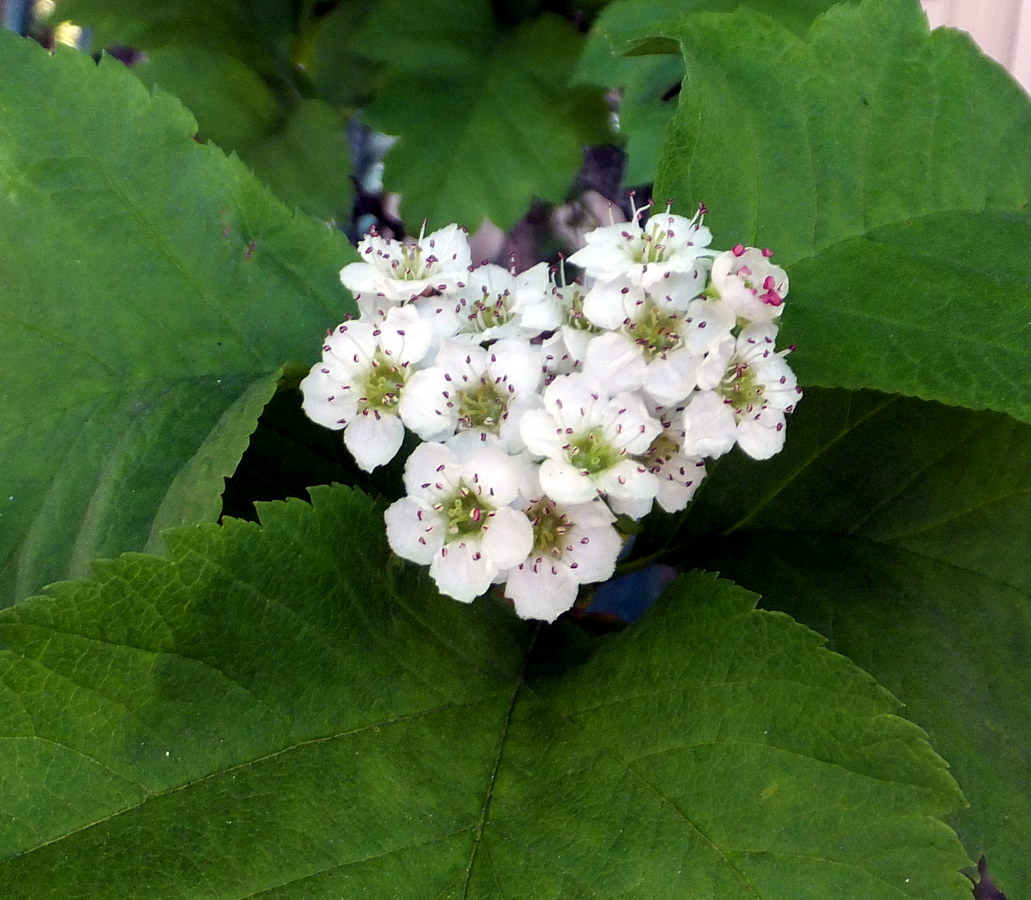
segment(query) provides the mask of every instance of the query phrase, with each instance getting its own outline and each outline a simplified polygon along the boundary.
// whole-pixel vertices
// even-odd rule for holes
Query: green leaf
[[[0,718],[10,751],[0,758],[4,815],[0,875],[7,891],[21,897],[45,885],[51,896],[359,896],[762,896],[965,897],[970,889],[955,869],[966,860],[953,834],[935,818],[960,803],[960,794],[917,728],[893,715],[894,698],[786,615],[754,611],[754,596],[705,574],[684,578],[641,625],[587,649],[583,663],[569,665],[563,628],[533,632],[496,602],[464,606],[437,596],[422,573],[389,560],[379,507],[346,488],[315,491],[313,508],[294,500],[263,507],[263,527],[233,520],[169,533],[170,562],[134,554],[98,566],[96,582],[68,583],[1,613]]]
[[[169,45],[191,46],[235,58],[263,75],[278,76],[289,80],[290,37],[297,23],[297,4],[292,0],[59,0],[50,18],[54,21],[69,20],[91,29],[92,43],[101,48],[119,45],[148,50]]]
[[[297,106],[283,128],[258,144],[241,150],[241,156],[263,182],[288,205],[295,205],[314,215],[329,221],[349,223],[353,199],[350,150],[345,136],[345,122],[341,115],[321,100],[307,99]]]
[[[147,52],[145,59],[133,67],[133,71],[150,87],[158,86],[178,97],[198,121],[198,137],[212,141],[227,152],[257,143],[281,124],[284,114],[273,91],[255,71],[234,57],[188,45],[182,46],[168,45]]]
[[[339,267],[354,257],[343,239],[305,217],[293,216],[264,190],[239,162],[193,140],[196,124],[173,97],[151,94],[121,64],[68,51],[51,56],[37,45],[0,32],[0,256],[5,262],[0,292],[0,351],[7,373],[0,403],[0,605],[33,592],[49,581],[84,574],[88,558],[159,546],[157,532],[166,526],[217,517],[224,476],[232,472],[284,362],[314,363],[320,337],[350,306],[338,282]]]
[[[549,14],[507,29],[494,22],[487,0],[454,4],[446,0],[421,5],[414,15],[403,1],[381,3],[362,29],[362,52],[387,63],[379,92],[367,111],[372,125],[401,137],[385,159],[385,184],[402,195],[402,210],[407,221],[428,220],[432,228],[456,221],[475,229],[486,217],[506,229],[525,213],[533,197],[555,202],[564,198],[582,161],[582,144],[604,133],[604,111],[598,90],[567,87],[582,39],[567,23]]]
[[[319,99],[282,98],[252,69],[231,56],[191,46],[166,46],[147,53],[146,60],[132,69],[147,84],[174,93],[198,119],[198,137],[211,140],[226,152],[235,152],[282,201],[326,220],[349,221],[352,203],[351,164],[343,117]]]
[[[1004,415],[974,412],[881,395],[812,391],[795,415],[784,454],[759,467],[730,456],[700,490],[681,542],[695,550],[691,563],[710,566],[763,594],[763,604],[787,611],[831,638],[833,648],[862,665],[906,703],[907,714],[930,733],[934,745],[949,761],[971,805],[951,819],[972,855],[987,854],[993,876],[1016,896],[1031,890],[1031,846],[1023,824],[1031,817],[1031,799],[1023,788],[1031,779],[1028,737],[1031,732],[1031,687],[1026,664],[1031,623],[1031,428]],[[715,542],[701,535],[722,534]]]
[[[623,89],[619,110],[619,131],[626,136],[628,161],[625,182],[632,185],[654,182],[668,125],[676,109],[675,94],[684,76],[684,63],[680,54],[659,56],[628,56],[623,54],[641,44],[639,40],[662,31],[671,20],[699,12],[728,12],[742,5],[740,0],[619,0],[605,7],[592,27],[574,74],[574,82]],[[815,17],[832,4],[831,0],[748,0],[747,6],[774,17],[791,30],[804,34]]]
[[[959,33],[940,29],[932,34],[916,1],[868,0],[858,6],[840,5],[815,22],[805,42],[772,20],[749,12],[691,16],[669,32],[682,41],[689,83],[670,131],[656,196],[675,197],[684,208],[704,196],[718,246],[740,242],[773,247],[793,279],[782,337],[808,349],[797,358],[803,384],[876,388],[976,408],[992,408],[1031,421],[1031,355],[1027,340],[1031,293],[1026,248],[1031,229],[1027,210],[1031,180],[1031,105],[1021,89]]]
[[[319,20],[309,35],[305,64],[319,97],[336,107],[353,108],[365,105],[373,96],[378,65],[365,55],[360,33],[361,27],[376,7],[371,4],[344,2]]]

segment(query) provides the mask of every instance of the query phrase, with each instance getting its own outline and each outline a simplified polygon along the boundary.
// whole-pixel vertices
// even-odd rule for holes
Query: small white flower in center
[[[518,421],[523,411],[539,404],[538,389],[542,379],[541,349],[520,338],[509,338],[498,341],[487,348],[461,341],[446,342],[438,353],[433,366],[415,373],[410,380],[400,404],[400,414],[404,423],[424,440],[442,441],[460,431],[475,431],[498,436],[504,448],[513,453],[523,449],[518,430]]]
[[[516,501],[522,472],[519,461],[493,445],[476,446],[466,443],[452,445],[425,443],[416,448],[406,463],[404,481],[408,495],[389,506],[385,514],[388,541],[395,553],[418,564],[427,564],[440,592],[466,603],[485,592],[498,574],[526,557],[533,544],[533,529],[525,514],[509,505]]]
[[[742,330],[721,381],[714,390],[696,392],[685,406],[683,422],[684,435],[683,452],[690,455],[716,457],[728,452],[736,442],[753,459],[769,459],[783,448],[785,437],[786,414],[791,413],[803,394],[795,376],[784,360],[787,351],[775,352],[773,343],[778,329],[770,323],[756,323]]]
[[[544,391],[543,409],[527,411],[522,417],[520,430],[524,443],[531,453],[545,458],[540,469],[540,485],[548,496],[561,503],[583,503],[599,495],[606,495],[612,500],[651,500],[658,490],[658,479],[633,457],[644,452],[662,428],[648,413],[639,395],[624,392],[611,396],[596,382],[580,372],[557,377]]]
[[[394,307],[381,322],[359,321],[341,324],[329,334],[323,347],[323,358],[299,384],[303,395],[303,409],[310,418],[328,428],[344,431],[344,443],[363,470],[370,471],[393,458],[403,442],[404,428],[398,416],[398,405],[409,377],[411,365],[420,361],[429,350],[432,334],[430,327],[413,308]]]
[[[581,585],[607,580],[613,573],[623,539],[613,526],[615,516],[599,498],[584,504],[562,505],[546,497],[540,497],[527,504],[526,512],[533,524],[534,544],[527,558],[508,571],[505,594],[514,601],[517,614],[523,618],[543,619],[549,622],[573,606]]]
[[[586,246],[569,257],[569,263],[583,267],[588,274],[602,283],[623,277],[636,286],[655,291],[663,280],[678,283],[678,289],[685,289],[693,296],[703,288],[708,268],[707,260],[702,264],[703,259],[715,253],[707,248],[712,234],[702,223],[705,207],[700,207],[694,218],[690,219],[666,211],[652,216],[644,226],[639,223],[648,206],[634,212],[633,221],[600,227],[585,235]]]

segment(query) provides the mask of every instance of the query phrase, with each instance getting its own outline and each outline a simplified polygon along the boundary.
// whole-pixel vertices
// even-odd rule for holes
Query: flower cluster
[[[302,383],[305,411],[315,422],[343,432],[343,441],[362,469],[371,470],[396,456],[407,429],[422,439],[404,466],[405,495],[386,511],[387,538],[397,555],[427,566],[441,592],[466,603],[500,583],[521,617],[552,620],[573,605],[581,586],[611,578],[624,540],[617,517],[642,518],[656,505],[670,513],[685,508],[705,474],[705,461],[738,446],[754,459],[767,459],[783,447],[785,420],[802,394],[794,376],[774,344],[789,280],[766,251],[739,245],[722,253],[708,247],[712,236],[703,223],[704,207],[691,219],[664,211],[645,219],[646,206],[631,221],[597,228],[567,261],[582,270],[582,278],[567,282],[564,266],[552,272],[542,263],[518,275],[494,264],[472,266],[466,233],[455,224],[405,244],[369,234],[358,246],[363,261],[344,267],[340,281],[355,294],[362,314],[327,334],[322,357]]]

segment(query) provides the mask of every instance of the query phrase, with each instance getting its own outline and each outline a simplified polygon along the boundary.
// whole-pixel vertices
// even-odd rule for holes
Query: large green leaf
[[[495,22],[488,0],[434,0],[413,10],[410,0],[391,0],[378,4],[363,27],[360,42],[362,53],[388,63],[379,91],[367,113],[378,128],[401,137],[386,158],[385,185],[402,194],[402,210],[409,222],[427,218],[433,227],[455,221],[475,228],[487,217],[505,229],[522,217],[533,197],[554,201],[562,200],[582,162],[582,144],[603,135],[605,115],[598,90],[567,87],[582,39],[567,23],[549,14],[510,28]]]
[[[782,336],[812,350],[798,356],[797,369],[804,384],[875,388],[976,408],[989,407],[1031,421],[1031,351],[1027,339],[1031,309],[1031,275],[1026,250],[1031,234],[1027,210],[1031,180],[1031,104],[1018,86],[958,31],[930,31],[916,0],[868,0],[857,6],[837,5],[815,22],[806,41],[770,19],[748,11],[692,16],[666,32],[681,41],[688,68],[686,87],[669,137],[656,189],[657,196],[677,198],[685,208],[702,197],[713,210],[709,220],[722,247],[739,241],[773,247],[793,278]]]
[[[49,581],[85,573],[86,559],[161,545],[156,533],[165,526],[216,517],[224,477],[232,472],[284,361],[314,362],[323,330],[339,321],[348,304],[336,278],[339,267],[353,257],[342,237],[276,203],[239,162],[194,141],[195,123],[176,100],[166,95],[151,95],[121,64],[66,51],[52,57],[37,45],[2,32],[0,36],[0,247],[4,276],[0,284],[0,352],[6,367],[0,410],[0,595],[0,604],[35,591]]]
[[[298,23],[299,5],[295,0],[58,0],[50,19],[69,19],[90,29],[93,42],[100,48],[120,45],[149,50],[168,45],[192,46],[236,58],[265,75],[289,78],[290,36]]]
[[[700,12],[727,12],[742,6],[742,0],[618,0],[607,5],[595,21],[574,74],[575,82],[623,89],[619,107],[619,131],[627,138],[627,164],[625,183],[635,185],[654,182],[667,126],[676,108],[675,94],[684,75],[684,63],[680,54],[660,56],[628,56],[623,54],[637,41],[652,34],[674,18]],[[746,0],[746,6],[775,17],[793,31],[804,33],[816,16],[833,4],[833,0]]]
[[[11,647],[0,657],[1,789],[0,872],[8,896],[425,896],[840,897],[965,897],[969,888],[956,871],[965,858],[953,834],[935,818],[961,802],[957,789],[917,728],[893,715],[894,698],[786,615],[754,611],[755,596],[709,575],[687,576],[639,626],[570,657],[562,628],[535,633],[495,602],[464,606],[439,597],[422,574],[388,559],[379,507],[346,488],[317,490],[313,508],[295,500],[263,507],[263,527],[234,520],[169,533],[170,562],[136,554],[98,565],[96,582],[66,583],[0,614],[0,635]]]
[[[786,610],[826,634],[834,647],[868,669],[906,703],[908,714],[931,733],[933,744],[949,761],[972,806],[953,819],[970,852],[987,854],[993,873],[1018,897],[1031,889],[1031,846],[1024,825],[1031,816],[1031,745],[1031,683],[1027,671],[1031,614],[1031,428],[1004,415],[974,412],[885,396],[813,391],[796,413],[784,454],[760,467],[730,456],[702,488],[680,539],[695,550],[691,563],[711,566],[762,593],[764,605]],[[715,542],[702,535],[722,534]]]

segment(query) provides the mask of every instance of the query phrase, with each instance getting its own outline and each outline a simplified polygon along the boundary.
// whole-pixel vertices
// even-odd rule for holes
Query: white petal
[[[610,332],[593,338],[588,345],[583,364],[583,373],[604,386],[609,396],[625,391],[636,391],[645,383],[648,367],[640,347],[625,334]]]
[[[535,568],[528,562],[509,571],[504,594],[513,600],[517,614],[524,619],[538,619],[551,622],[574,605],[579,589],[579,582],[544,565]]]
[[[685,346],[652,360],[647,367],[647,373],[643,388],[656,405],[671,406],[686,398],[696,385],[697,374],[702,361],[701,357],[690,352]]]
[[[567,442],[567,438],[561,431],[553,417],[546,411],[538,409],[532,409],[525,412],[522,416],[519,423],[519,430],[520,436],[528,451],[537,456],[558,458],[563,456],[563,447]]]
[[[494,511],[483,529],[481,543],[484,554],[500,569],[510,568],[526,557],[531,551],[533,544],[533,531],[531,523],[525,514],[511,507],[504,507]]]
[[[618,556],[623,546],[623,538],[610,524],[599,527],[575,527],[570,534],[570,543],[573,548],[573,553],[564,555],[563,562],[569,567],[569,574],[582,584],[592,583],[604,581],[612,577]],[[566,559],[570,555],[574,558]]]
[[[681,450],[687,455],[698,457],[718,457],[729,451],[734,445],[736,438],[736,421],[732,410],[715,391],[695,392],[685,408],[682,427],[685,435]]]
[[[453,405],[449,408],[444,393],[449,390],[444,371],[436,366],[413,373],[404,387],[397,408],[404,425],[425,441],[441,441],[454,434],[457,424],[457,408]]]
[[[644,499],[650,500],[656,496],[658,489],[658,478],[639,463],[626,458],[612,467],[598,474],[595,479],[596,484],[609,498]]]
[[[487,368],[493,379],[502,379],[505,389],[516,396],[537,391],[540,386],[543,375],[543,362],[540,348],[531,344],[526,339],[511,338],[497,341],[487,350]]]
[[[542,490],[551,498],[560,503],[582,503],[595,498],[598,492],[590,477],[585,475],[565,460],[547,459],[541,464],[539,476]]]
[[[737,427],[737,442],[743,451],[756,460],[768,459],[780,452],[785,442],[786,432],[784,414],[778,411],[767,410],[768,415],[745,418]]]
[[[428,565],[443,542],[444,530],[440,521],[422,504],[410,497],[405,497],[390,505],[384,514],[388,542],[393,552],[402,557],[422,565]]]
[[[435,555],[430,566],[430,572],[440,592],[462,602],[469,603],[488,590],[498,570],[480,550],[478,541],[455,540],[443,546]]]
[[[615,512],[636,521],[649,514],[653,506],[653,498],[629,498],[610,496],[607,499]]]
[[[344,444],[354,457],[360,468],[366,471],[370,471],[390,461],[401,447],[404,435],[404,427],[397,415],[369,413],[359,415],[349,423],[344,432]]]
[[[522,477],[521,462],[508,454],[493,442],[486,442],[471,445],[469,451],[461,453],[461,464],[462,478],[466,485],[475,490],[484,501],[495,507],[506,506],[517,498]]]
[[[453,451],[443,444],[433,443],[418,444],[405,463],[404,482],[407,494],[424,500],[428,506],[456,491],[461,478],[461,466]]]
[[[302,407],[307,416],[320,425],[335,430],[341,430],[357,413],[357,395],[339,381],[323,363],[317,363],[302,381],[300,387],[303,397]]]

